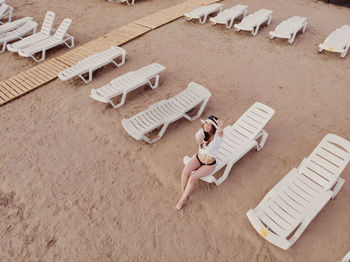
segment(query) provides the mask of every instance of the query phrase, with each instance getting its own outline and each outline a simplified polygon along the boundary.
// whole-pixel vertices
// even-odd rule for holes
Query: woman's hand
[[[204,137],[203,133],[199,133],[197,139],[197,141],[200,145],[205,143],[204,138]]]
[[[218,136],[221,136],[219,137],[223,136],[223,121],[221,120],[217,120],[218,128],[217,133],[218,131]]]

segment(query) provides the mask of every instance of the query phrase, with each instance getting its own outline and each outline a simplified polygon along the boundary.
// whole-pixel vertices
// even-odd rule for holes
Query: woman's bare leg
[[[183,169],[181,177],[181,179],[182,193],[183,193],[186,187],[187,183],[192,171],[197,170],[200,166],[200,164],[196,156],[195,156],[190,159],[190,160],[185,166]]]
[[[178,210],[182,209],[182,208],[186,202],[187,199],[193,191],[195,186],[196,181],[200,178],[208,175],[214,170],[216,165],[210,165],[212,166],[207,165],[203,165],[189,177],[185,190],[181,198],[176,205],[175,208]]]

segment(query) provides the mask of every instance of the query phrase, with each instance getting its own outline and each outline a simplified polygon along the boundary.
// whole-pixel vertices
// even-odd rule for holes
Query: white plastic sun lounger
[[[262,24],[267,23],[268,26],[271,22],[273,10],[261,9],[254,13],[247,16],[238,24],[233,25],[238,33],[241,30],[251,31],[252,35],[254,36],[258,33],[259,29]]]
[[[200,178],[204,181],[210,183],[214,183],[218,186],[227,178],[233,165],[254,147],[256,147],[257,151],[262,149],[267,139],[268,133],[263,129],[275,113],[273,109],[261,103],[256,102],[231,126],[224,127],[224,137],[216,159],[217,162],[216,167],[212,173],[206,177]],[[217,171],[226,166],[224,173],[220,178],[216,179],[214,175]],[[190,156],[185,156],[184,160],[185,165],[190,160]],[[260,142],[257,141],[261,138]]]
[[[203,24],[206,22],[208,16],[216,12],[218,15],[222,10],[224,5],[222,4],[215,3],[209,5],[200,7],[188,13],[185,13],[184,16],[186,17],[187,21],[191,21],[193,19],[199,19],[199,21],[202,25]]]
[[[229,29],[232,27],[234,20],[240,16],[243,16],[243,19],[246,15],[248,6],[244,5],[235,5],[235,6],[229,9],[225,9],[225,10],[221,12],[215,17],[210,18],[210,20],[212,23],[212,25],[221,24],[225,24],[228,30]]]
[[[344,257],[341,261],[342,262],[350,262],[350,250]]]
[[[301,235],[310,223],[326,204],[337,195],[345,180],[339,177],[341,173],[348,163],[350,159],[350,142],[334,134],[327,134],[307,159],[306,157],[298,168],[293,169],[279,182],[275,185],[254,210],[252,209],[247,212],[248,217],[255,230],[264,238],[273,244],[285,250],[292,246]]]
[[[135,1],[136,0],[120,0],[121,4],[122,3],[126,2],[128,5],[134,5]]]
[[[90,97],[97,101],[105,103],[109,103],[116,109],[120,107],[125,104],[126,95],[130,92],[144,85],[149,84],[152,89],[157,88],[159,83],[159,74],[167,68],[157,63],[154,63],[149,65],[135,71],[132,71],[114,79],[108,84],[97,89],[92,89],[91,92]],[[112,99],[121,95],[122,97],[120,103],[116,104],[113,103]],[[154,78],[154,84],[151,83]]]
[[[9,6],[3,2],[2,1],[0,8],[0,19],[4,19],[7,15],[9,16],[8,21],[9,22],[11,22],[12,18],[13,11],[13,7]],[[2,24],[4,23],[0,21],[0,24]]]
[[[58,76],[61,80],[65,81],[77,76],[81,78],[86,84],[92,81],[92,77],[93,71],[102,67],[110,63],[112,63],[118,67],[122,66],[125,63],[126,51],[122,48],[115,46],[111,46],[110,48],[102,52],[96,53],[80,61],[76,64],[66,69],[58,74]],[[116,62],[116,59],[121,58],[121,62],[119,63]],[[87,80],[84,76],[87,72],[89,76]]]
[[[68,34],[67,33],[68,30],[72,22],[72,20],[71,19],[65,18],[53,36],[50,36],[50,37],[40,41],[36,42],[29,46],[25,48],[21,49],[18,50],[18,54],[24,57],[29,57],[33,58],[36,62],[39,62],[45,60],[46,56],[46,51],[52,48],[62,44],[64,43],[69,48],[70,48],[74,46],[74,37]],[[41,58],[39,59],[35,58],[34,55],[40,52],[41,54]],[[72,42],[69,46],[68,41]]]
[[[33,18],[31,17],[25,17],[20,19],[19,19],[12,22],[9,22],[2,25],[0,25],[0,35],[8,32],[18,28],[19,27],[23,25],[27,22],[33,20]]]
[[[333,52],[337,52],[341,53],[340,57],[343,58],[345,57],[350,47],[350,25],[343,25],[343,26],[337,29],[328,36],[323,43],[319,45],[318,51],[321,52],[325,50]]]
[[[146,110],[135,115],[128,119],[123,119],[122,124],[125,130],[134,138],[138,140],[142,139],[149,143],[153,143],[161,138],[169,125],[173,122],[183,117],[191,121],[198,118],[202,113],[211,95],[211,93],[204,87],[194,82],[191,82],[186,89],[175,96],[169,99],[161,101],[152,105]],[[148,133],[160,127],[161,128],[156,138],[151,139],[146,136]],[[191,117],[187,113],[201,104],[197,114]]]
[[[7,49],[12,52],[16,52],[20,49],[27,47],[36,42],[41,41],[47,38],[51,35],[52,28],[55,18],[55,13],[50,11],[48,11],[45,16],[43,24],[41,28],[41,31],[30,36],[28,36],[19,41],[16,42],[12,44],[7,44]]]
[[[269,34],[271,40],[275,37],[288,39],[289,44],[291,44],[294,42],[296,35],[301,29],[304,34],[307,24],[307,18],[304,17],[294,16],[290,18],[289,18],[281,23],[276,27],[274,31],[270,31]]]
[[[31,21],[26,22],[26,23],[14,30],[0,35],[0,44],[2,44],[2,49],[0,53],[2,53],[6,50],[6,46],[8,42],[18,39],[20,39],[27,34],[32,31],[33,31],[34,34],[38,25],[36,22],[32,21]]]

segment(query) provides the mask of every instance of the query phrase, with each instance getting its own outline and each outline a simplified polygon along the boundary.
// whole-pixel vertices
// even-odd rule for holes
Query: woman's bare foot
[[[187,198],[183,200],[180,199],[178,203],[174,206],[174,209],[178,210],[177,211],[181,210],[186,203],[188,198]]]

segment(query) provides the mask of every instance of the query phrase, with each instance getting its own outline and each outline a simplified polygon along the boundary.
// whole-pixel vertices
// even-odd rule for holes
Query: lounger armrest
[[[300,225],[293,235],[289,240],[291,247],[301,235],[307,227],[316,216],[330,200],[332,196],[332,191],[327,191],[325,192],[324,192],[313,201],[312,202],[306,210],[305,208],[305,213]]]
[[[291,245],[291,244],[288,240],[277,235],[268,230],[261,222],[256,213],[255,210],[251,209],[246,214],[250,222],[258,234],[259,234],[268,241],[273,244],[285,250],[287,250]]]

